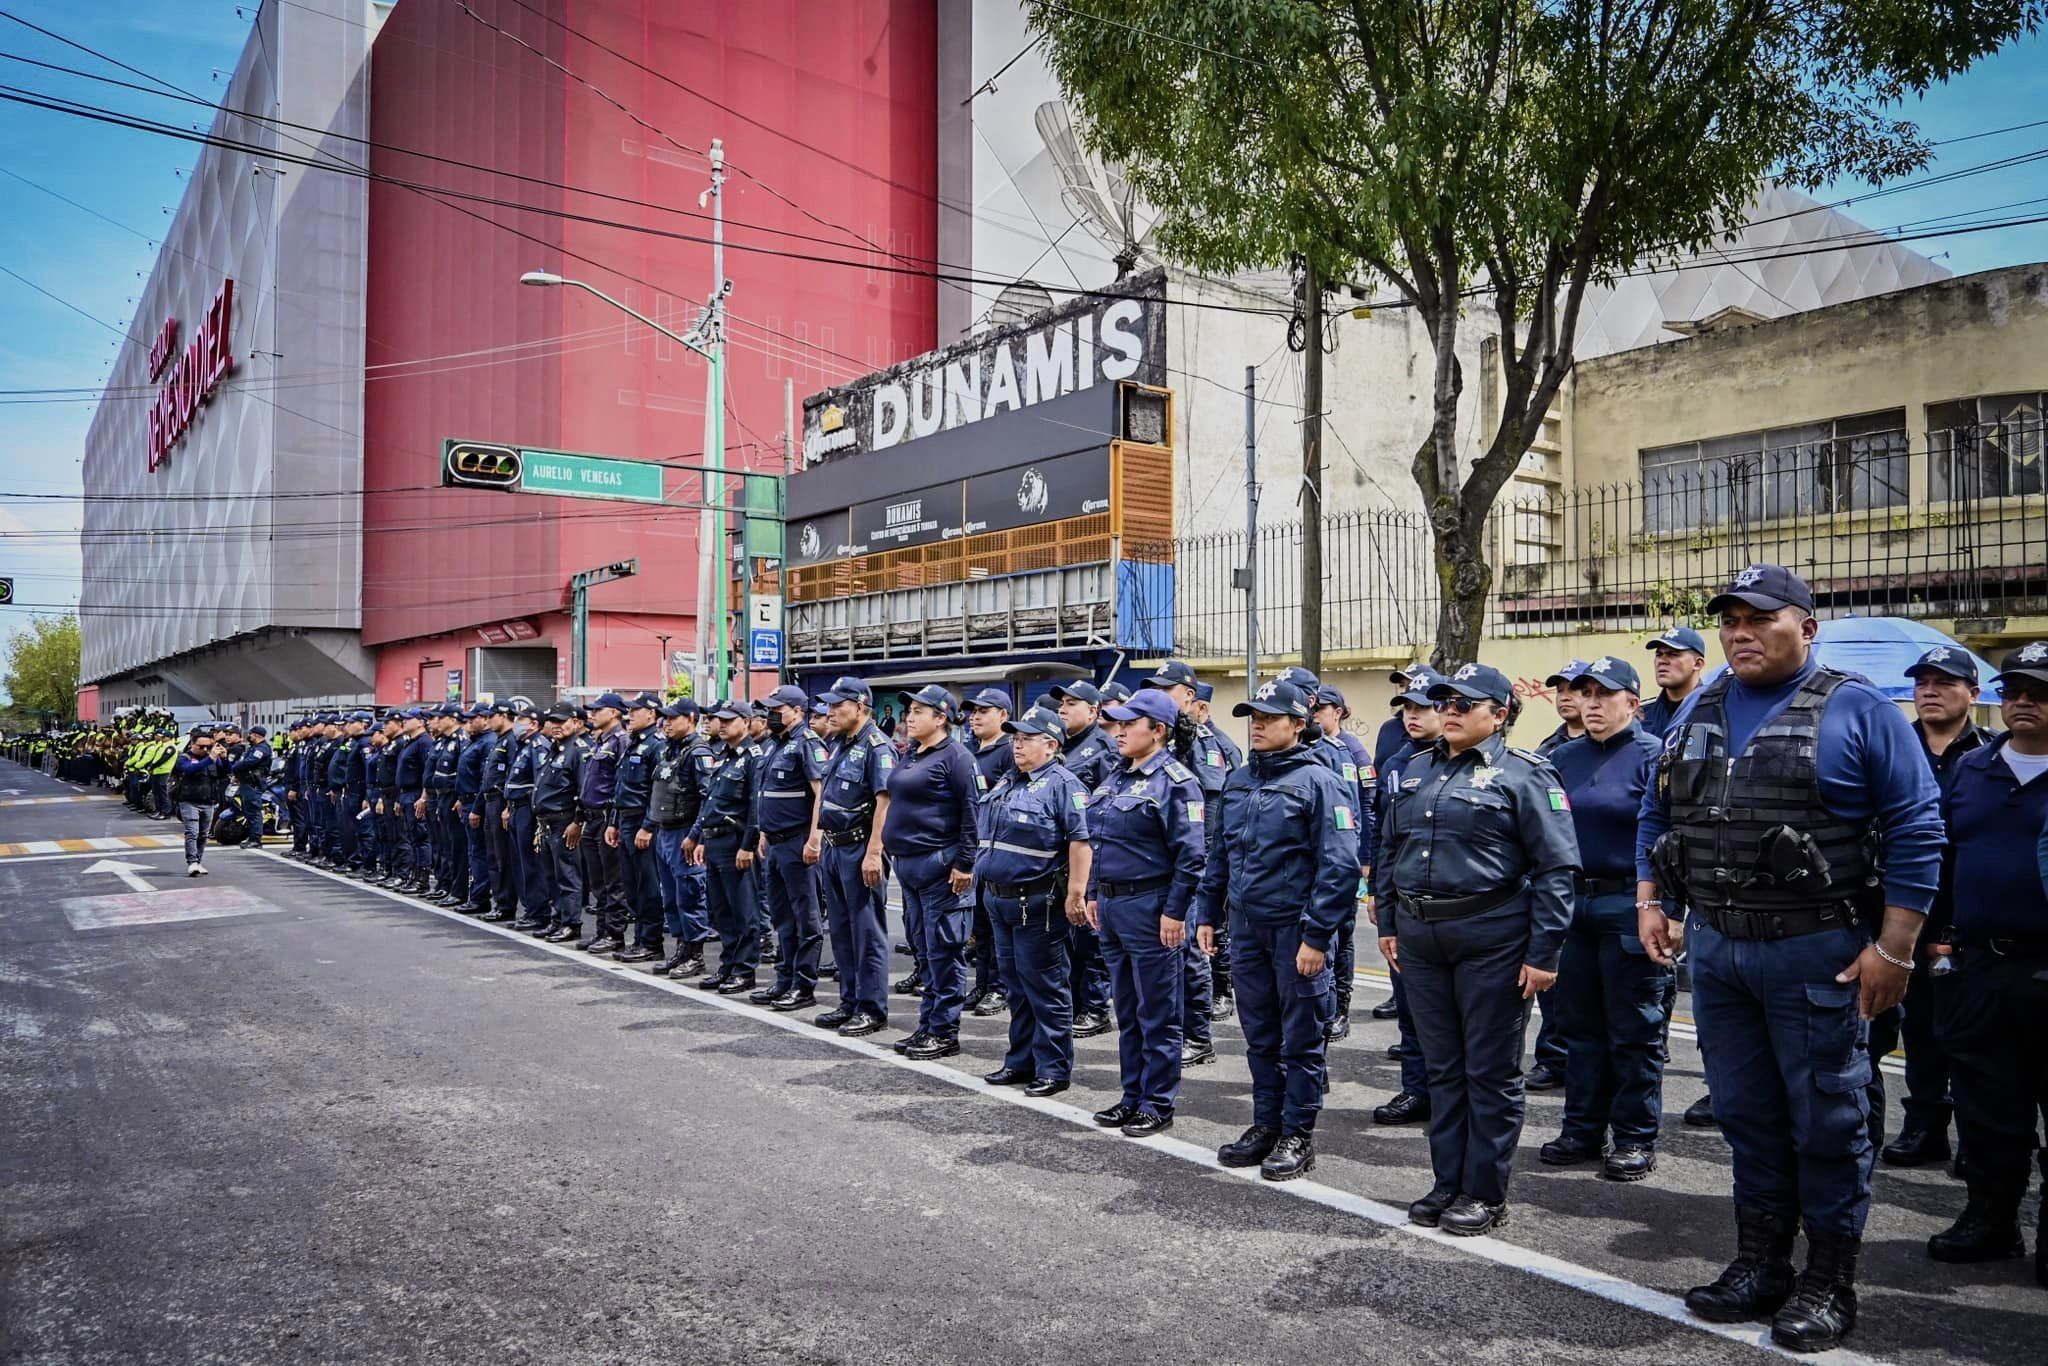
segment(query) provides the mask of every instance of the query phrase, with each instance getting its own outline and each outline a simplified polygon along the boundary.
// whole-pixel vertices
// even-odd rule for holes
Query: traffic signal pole
[[[706,436],[707,485],[715,479],[719,490],[716,498],[707,494],[706,503],[723,503],[726,440],[724,412],[726,339],[725,334],[725,296],[728,291],[723,269],[722,187],[726,178],[722,140],[713,138],[709,150],[711,185],[700,200],[700,208],[707,198],[713,221],[713,287],[702,328],[708,362]],[[711,614],[715,625],[715,644],[712,654],[712,697],[727,698],[730,686],[730,605],[728,599],[730,572],[725,517],[722,510],[712,511],[706,569],[712,576]]]

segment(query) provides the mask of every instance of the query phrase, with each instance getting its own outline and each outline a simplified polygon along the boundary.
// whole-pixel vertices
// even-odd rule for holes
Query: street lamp
[[[724,384],[723,303],[731,286],[720,276],[703,313],[689,334],[680,334],[586,282],[538,269],[521,274],[520,284],[535,287],[569,287],[582,290],[706,359],[708,366],[705,449],[708,528],[700,573],[710,577],[708,613],[714,626],[714,647],[706,650],[705,627],[706,606],[700,594],[698,653],[710,657],[714,696],[725,697],[730,682],[727,588],[722,550],[727,536],[724,509]],[[714,272],[722,272],[722,158],[714,160],[711,201],[719,206],[715,230]]]

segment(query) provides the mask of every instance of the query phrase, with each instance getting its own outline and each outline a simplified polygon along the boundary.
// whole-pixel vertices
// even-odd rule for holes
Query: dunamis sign
[[[804,458],[807,465],[896,446],[1105,383],[1129,379],[1160,385],[1165,377],[1164,271],[1158,269],[1127,281],[1115,295],[1083,296],[1012,326],[997,329],[806,400]]]
[[[184,352],[171,359],[178,325],[175,318],[166,321],[151,352],[151,378],[169,370],[169,378],[148,412],[148,470],[154,473],[186,434],[199,411],[212,396],[235,361],[230,340],[234,281],[225,278]]]

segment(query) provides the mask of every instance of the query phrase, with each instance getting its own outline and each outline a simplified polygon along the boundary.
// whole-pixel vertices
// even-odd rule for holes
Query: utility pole
[[[668,634],[658,634],[657,639],[660,650],[660,665],[657,691],[665,693],[670,686],[671,674],[669,663],[669,643],[672,637]]]
[[[1323,317],[1321,285],[1312,260],[1304,257],[1299,304],[1306,332],[1302,349],[1304,411],[1302,429],[1303,495],[1300,501],[1302,526],[1301,654],[1305,668],[1320,675],[1322,667],[1323,616],[1322,434],[1323,412]]]
[[[1256,367],[1247,365],[1245,381],[1245,480],[1247,512],[1247,554],[1245,567],[1238,572],[1238,586],[1245,592],[1247,638],[1246,647],[1247,677],[1246,689],[1248,699],[1257,687],[1259,650],[1258,644],[1257,580],[1258,528],[1258,488],[1256,474]]]
[[[788,561],[787,504],[788,479],[794,474],[795,426],[794,379],[786,377],[784,385],[785,417],[783,440],[784,479],[777,488],[778,514],[782,519],[783,538],[780,550],[778,582],[782,605],[778,626],[781,630],[783,646],[778,672],[778,681],[785,684],[791,681],[790,638],[788,627],[788,614],[791,591],[791,575]]]
[[[726,175],[722,139],[713,138],[709,148],[711,186],[700,196],[700,207],[710,207],[713,223],[713,286],[701,327],[708,362],[706,430],[707,495],[715,482],[716,494],[705,499],[712,504],[705,569],[711,576],[710,612],[715,628],[710,660],[713,698],[727,697],[730,680],[730,609],[728,599],[730,565],[727,559],[726,519],[722,508],[725,501],[725,443],[724,402],[726,349],[725,300],[729,288],[723,272],[722,189]]]

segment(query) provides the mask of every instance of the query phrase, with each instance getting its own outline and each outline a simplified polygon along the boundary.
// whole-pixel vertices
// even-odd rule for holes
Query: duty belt
[[[1432,897],[1415,894],[1401,894],[1400,911],[1424,923],[1432,923],[1467,918],[1507,905],[1526,890],[1526,882],[1520,882],[1507,887],[1461,897]]]
[[[981,884],[989,893],[1004,899],[1024,900],[1030,897],[1053,892],[1064,878],[1064,872],[1047,875],[1024,883],[1009,884],[986,880]]]
[[[824,845],[836,848],[865,843],[869,838],[872,831],[867,828],[851,828],[846,830],[830,832],[823,832],[821,837]]]
[[[1695,911],[1724,936],[1735,939],[1772,941],[1812,934],[1853,924],[1856,920],[1845,902],[1818,909],[1750,912],[1726,908],[1694,907]]]
[[[703,832],[705,839],[718,838],[739,831],[742,824],[736,820],[725,820],[705,825]]]
[[[764,836],[769,845],[779,845],[807,836],[809,832],[808,825],[781,832],[764,831]]]
[[[2048,936],[2011,936],[1979,937],[1957,936],[1951,941],[1960,949],[1984,949],[1998,956],[2023,958],[2048,957]]]
[[[1096,885],[1099,896],[1122,898],[1142,895],[1165,888],[1173,881],[1169,875],[1122,882],[1098,878]]]
[[[1613,895],[1626,892],[1633,893],[1637,885],[1636,879],[1630,877],[1588,878],[1581,876],[1575,878],[1575,887],[1579,895],[1593,897]]]

